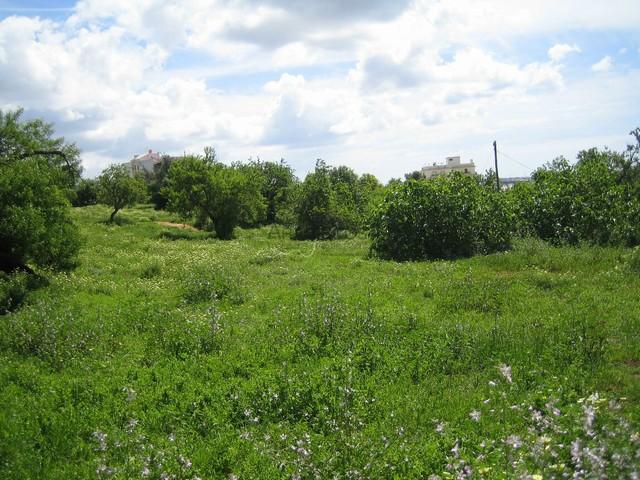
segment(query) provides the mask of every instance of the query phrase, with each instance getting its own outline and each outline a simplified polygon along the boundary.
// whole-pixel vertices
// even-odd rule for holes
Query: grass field
[[[178,479],[285,478],[599,478],[631,478],[640,461],[640,274],[630,266],[630,250],[592,247],[553,248],[534,240],[518,240],[511,252],[454,261],[399,263],[369,259],[367,238],[319,242],[292,241],[282,228],[240,231],[236,240],[222,242],[204,233],[162,226],[157,221],[181,221],[147,207],[123,211],[119,225],[104,224],[109,209],[97,206],[74,210],[85,239],[79,268],[70,273],[49,274],[50,284],[30,293],[23,307],[0,318],[0,478],[174,478]]]

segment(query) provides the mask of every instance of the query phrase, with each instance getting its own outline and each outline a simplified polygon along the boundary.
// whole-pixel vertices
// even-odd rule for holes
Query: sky
[[[579,150],[594,147],[621,149],[632,140],[628,133],[640,123],[640,7],[637,0],[538,0],[529,3],[506,0],[128,0],[0,0],[0,110],[25,109],[25,118],[39,117],[55,124],[56,133],[81,147],[85,176],[93,177],[111,163],[121,163],[149,149],[170,154],[201,153],[205,146],[214,146],[221,162],[285,159],[302,179],[320,157],[331,165],[347,165],[359,173],[372,173],[384,182],[456,154],[475,162],[479,173],[493,166],[492,141],[497,140],[500,176],[524,176],[561,154],[572,161]]]

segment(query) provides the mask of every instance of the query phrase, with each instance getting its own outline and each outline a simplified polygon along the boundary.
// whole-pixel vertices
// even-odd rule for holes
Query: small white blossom
[[[479,422],[481,417],[481,412],[476,410],[473,410],[469,415],[472,420],[476,422]]]
[[[498,367],[500,372],[505,378],[509,383],[512,383],[512,374],[511,367],[505,364],[503,364]]]
[[[519,449],[522,445],[522,440],[516,435],[510,435],[505,441],[505,443],[514,449]]]

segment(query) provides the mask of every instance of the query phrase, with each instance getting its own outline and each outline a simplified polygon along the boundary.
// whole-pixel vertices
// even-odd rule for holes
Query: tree
[[[71,187],[79,175],[79,151],[75,145],[66,143],[63,138],[53,138],[53,126],[39,119],[25,121],[21,118],[23,109],[0,113],[0,271],[11,272],[16,269],[31,272],[31,265],[59,269],[70,268],[75,264],[80,241],[77,229],[71,217],[69,199],[73,193]],[[52,150],[62,152],[64,156],[37,153]]]
[[[219,239],[232,239],[234,229],[244,217],[248,221],[259,217],[264,210],[264,201],[260,193],[260,185],[255,176],[249,174],[236,166],[228,167],[214,160],[210,161],[199,157],[191,156],[173,162],[170,167],[164,191],[169,199],[168,208],[185,216],[205,217],[213,226]]]
[[[339,231],[347,231],[353,233],[359,233],[366,225],[373,206],[381,197],[382,187],[373,175],[365,174],[360,177],[350,168],[345,166],[333,167],[327,166],[323,160],[317,160],[315,171],[307,175],[299,190],[296,211],[297,216],[295,237],[299,239],[328,239],[335,238]]]
[[[72,201],[72,205],[75,207],[81,207],[90,205],[94,205],[97,203],[98,189],[98,182],[94,179],[81,179],[75,187],[75,196]]]
[[[113,208],[113,211],[110,216],[109,222],[113,222],[115,215],[124,207],[131,206],[145,198],[146,186],[143,180],[139,177],[135,177],[131,176],[128,165],[124,164],[108,166],[98,178],[98,201]]]
[[[4,112],[0,110],[0,163],[5,163],[30,156],[42,156],[50,166],[61,170],[66,174],[59,176],[59,181],[66,187],[71,187],[79,180],[82,169],[80,163],[80,151],[74,143],[67,143],[63,137],[54,137],[54,130],[53,125],[40,119],[22,120],[24,109]],[[51,153],[59,151],[62,155]]]
[[[296,219],[295,238],[300,240],[311,239],[328,239],[335,238],[340,227],[340,222],[337,199],[330,177],[330,170],[322,160],[317,160],[315,171],[307,175],[301,187],[298,202],[296,206]]]
[[[530,182],[516,185],[509,194],[516,212],[518,229],[521,234],[533,234],[544,240],[559,244],[574,244],[585,242],[603,245],[637,245],[640,241],[640,182],[636,180],[634,147],[630,146],[622,153],[594,148],[578,152],[576,165],[572,165],[565,159],[561,157],[535,171]]]

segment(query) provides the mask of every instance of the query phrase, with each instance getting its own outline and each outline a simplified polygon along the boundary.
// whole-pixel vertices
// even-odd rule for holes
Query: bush
[[[431,180],[410,180],[405,183],[392,185],[381,204],[373,214],[370,227],[371,251],[380,257],[400,261],[468,256],[478,253],[489,253],[509,248],[510,241],[512,215],[503,194],[481,186],[476,179],[456,174],[443,177],[438,177]]]
[[[534,172],[532,182],[517,184],[509,194],[517,217],[517,228],[520,234],[533,235],[555,244],[577,244],[581,242],[603,245],[637,245],[640,241],[640,201],[632,183],[621,182],[613,160],[618,157],[611,152],[592,149],[579,153],[577,165],[571,165],[562,157]]]
[[[80,238],[71,216],[70,206],[67,196],[68,189],[62,188],[60,178],[65,174],[42,158],[28,158],[0,164],[0,269],[9,272],[15,269],[30,270],[27,264],[58,269],[70,268],[74,265],[80,245]]]
[[[97,204],[98,192],[98,184],[97,180],[91,179],[83,179],[75,186],[75,196],[71,204],[75,207],[82,207]]]

